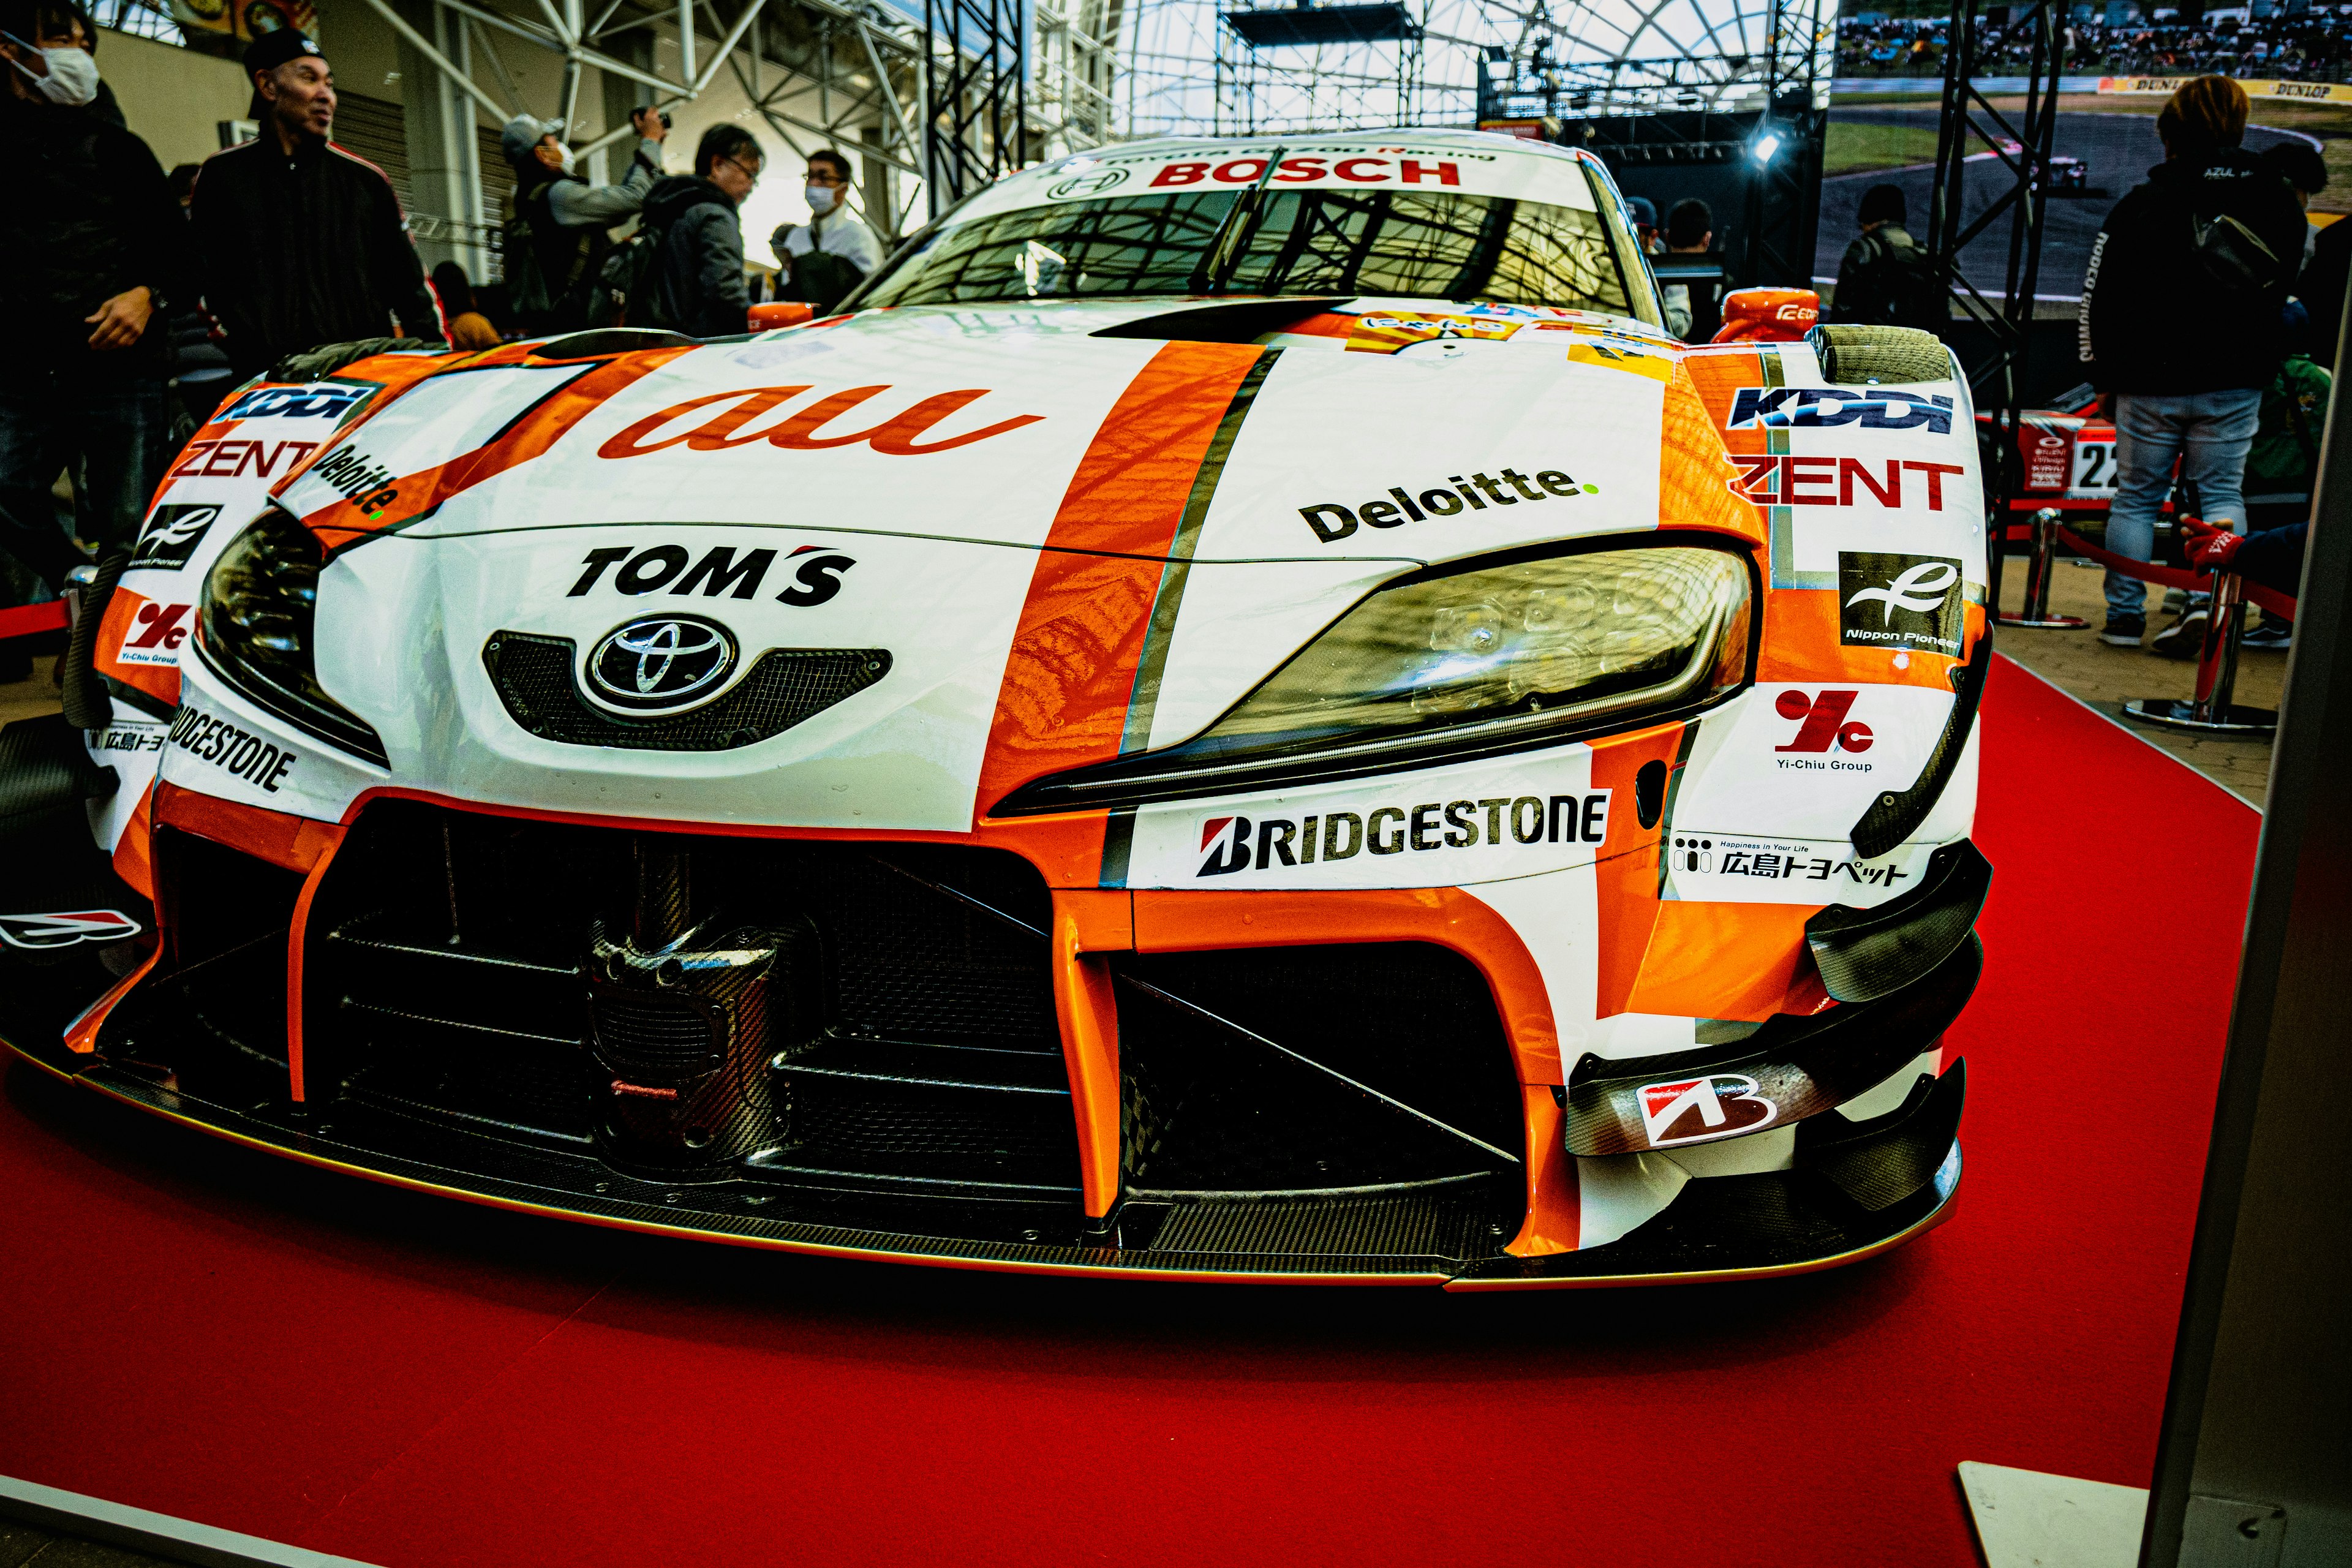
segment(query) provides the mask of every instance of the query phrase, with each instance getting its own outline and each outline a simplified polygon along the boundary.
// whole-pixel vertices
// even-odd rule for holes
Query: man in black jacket
[[[75,532],[99,550],[131,542],[163,467],[169,428],[163,393],[169,342],[166,300],[174,291],[177,216],[163,171],[142,141],[95,110],[99,82],[92,53],[96,29],[68,0],[0,0],[0,135],[10,153],[0,163],[0,207],[10,215],[0,245],[0,315],[11,336],[0,359],[0,547],[54,589],[83,557],[59,523],[50,489],[60,472],[70,474],[75,498]]]
[[[397,317],[399,335],[432,342],[446,335],[396,197],[382,171],[330,141],[336,101],[331,69],[314,42],[292,29],[264,34],[246,51],[245,63],[256,88],[253,113],[263,123],[259,140],[215,154],[201,166],[191,207],[201,287],[207,308],[225,331],[225,346],[240,378],[260,374],[287,353],[327,343],[386,336]]]
[[[572,172],[573,154],[557,138],[560,123],[519,115],[501,132],[501,148],[516,176],[510,208],[529,230],[529,256],[509,255],[507,265],[509,310],[526,336],[571,331],[590,325],[600,269],[607,250],[606,231],[638,214],[653,184],[661,177],[661,147],[669,128],[660,110],[644,106],[631,112],[630,121],[640,139],[624,179],[595,186]]]
[[[2093,246],[2078,317],[2079,353],[2095,385],[2112,401],[2117,433],[2117,489],[2107,528],[2108,548],[2133,559],[2147,561],[2177,458],[2186,489],[2179,510],[2221,525],[2243,530],[2242,471],[2263,398],[2284,355],[2282,306],[2301,266],[2306,221],[2285,181],[2241,149],[2249,100],[2235,81],[2207,75],[2182,86],[2158,118],[2168,158],[2116,205]],[[2110,570],[2106,577],[2107,618],[2101,640],[2118,646],[2138,647],[2146,632],[2142,583]]]
[[[646,198],[644,221],[662,233],[660,260],[655,271],[654,286],[658,319],[683,333],[701,338],[746,332],[749,298],[739,206],[759,179],[764,159],[754,138],[739,124],[722,121],[705,132],[697,147],[694,177],[671,176],[658,182]]]

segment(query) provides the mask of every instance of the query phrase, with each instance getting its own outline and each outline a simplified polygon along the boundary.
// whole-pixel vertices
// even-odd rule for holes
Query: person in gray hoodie
[[[509,266],[509,311],[528,335],[569,331],[587,325],[589,304],[608,243],[607,230],[636,214],[660,174],[661,148],[668,129],[658,110],[641,107],[629,116],[639,140],[622,181],[596,186],[573,172],[573,153],[559,140],[562,122],[519,115],[501,130],[501,148],[517,176],[511,211],[528,233],[528,255],[523,267]]]

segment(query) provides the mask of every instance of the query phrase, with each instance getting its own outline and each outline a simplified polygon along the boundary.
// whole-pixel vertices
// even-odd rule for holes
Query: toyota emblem
[[[584,671],[590,694],[604,705],[634,712],[662,712],[688,707],[706,698],[723,685],[738,661],[739,652],[734,637],[724,626],[701,617],[661,615],[632,620],[608,633],[590,652]]]

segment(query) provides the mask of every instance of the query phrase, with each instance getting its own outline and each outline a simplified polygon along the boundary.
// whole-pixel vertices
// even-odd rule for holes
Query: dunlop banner
[[[2352,103],[2352,85],[2301,81],[2250,79],[2238,83],[2251,98],[2308,100]],[[2170,94],[2195,79],[2184,77],[2102,77],[2096,91],[2103,94]]]

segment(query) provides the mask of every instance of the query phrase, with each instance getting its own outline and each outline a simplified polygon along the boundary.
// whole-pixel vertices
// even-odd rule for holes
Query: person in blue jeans
[[[2158,116],[2167,158],[2117,203],[2094,243],[2078,313],[2078,354],[2110,407],[2117,430],[2117,489],[2106,531],[2110,551],[2138,561],[2152,558],[2155,530],[2180,465],[2179,510],[2241,531],[2246,521],[2242,478],[2263,399],[2285,353],[2282,307],[2301,264],[2306,219],[2285,178],[2241,149],[2249,100],[2236,81],[2208,75],[2183,85]],[[2109,571],[2103,642],[2137,647],[2146,636],[2145,587],[2138,580]]]

